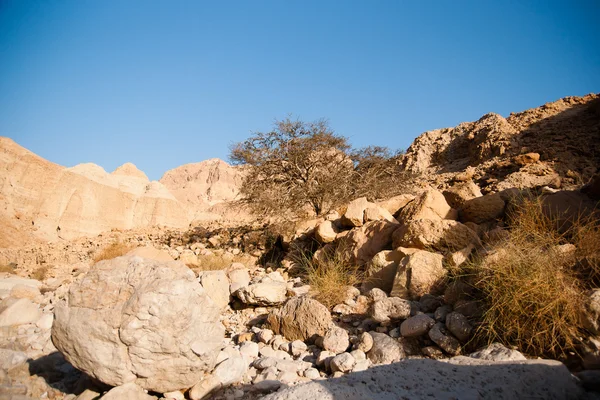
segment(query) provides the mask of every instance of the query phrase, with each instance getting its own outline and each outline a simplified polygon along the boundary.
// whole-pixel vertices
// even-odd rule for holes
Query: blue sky
[[[292,114],[306,121],[326,117],[336,132],[349,137],[353,146],[380,145],[405,149],[421,132],[473,120],[490,111],[506,115],[566,96],[600,92],[600,2],[592,1],[402,1],[199,1],[69,0],[53,1],[0,0],[0,133],[53,162],[68,166],[84,162],[95,162],[109,171],[131,160],[152,179],[159,179],[167,169],[213,157],[227,158],[229,144],[245,139],[254,131],[267,131],[278,120]]]

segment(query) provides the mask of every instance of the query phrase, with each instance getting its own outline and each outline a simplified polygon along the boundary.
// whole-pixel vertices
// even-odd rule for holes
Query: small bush
[[[49,270],[49,266],[40,266],[30,274],[30,278],[40,281],[44,281],[46,278]]]
[[[512,225],[505,240],[496,245],[494,254],[477,260],[470,265],[476,287],[481,291],[487,309],[478,333],[490,342],[499,341],[509,345],[516,345],[522,351],[532,355],[557,357],[574,350],[583,331],[581,316],[585,286],[577,276],[575,269],[575,255],[573,251],[567,251],[559,245],[566,243],[567,238],[574,238],[573,233],[580,230],[582,237],[597,232],[584,225],[573,226],[574,231],[561,234],[556,229],[556,221],[546,215],[538,199],[524,201],[511,212],[510,218]]]
[[[0,264],[0,273],[9,273],[11,274],[15,272],[15,264],[9,263],[11,264]]]
[[[204,255],[200,254],[198,257],[198,265],[188,265],[192,270],[199,271],[207,271],[222,270],[227,268],[233,263],[238,262],[247,265],[254,262],[251,256],[242,254],[233,256],[234,255],[229,255],[225,256],[216,254],[208,254]]]
[[[311,293],[314,298],[329,308],[341,303],[345,300],[346,292],[344,288],[348,286],[353,286],[361,281],[361,273],[357,266],[348,263],[341,248],[323,248],[321,253],[316,261],[309,252],[299,251],[294,252],[293,260],[300,265],[302,272],[306,280],[311,287]]]
[[[101,250],[94,258],[94,263],[101,262],[99,261],[111,259],[124,255],[133,249],[133,246],[124,243],[120,241],[116,241]]]

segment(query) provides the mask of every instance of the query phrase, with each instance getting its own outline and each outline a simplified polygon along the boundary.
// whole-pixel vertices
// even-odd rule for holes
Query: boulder
[[[404,320],[400,326],[400,332],[403,337],[418,337],[426,334],[431,328],[435,324],[435,320],[428,316],[424,314],[419,314]]]
[[[422,250],[419,250],[414,253],[403,258],[398,267],[392,290],[390,294],[392,296],[406,298],[418,298],[427,293],[437,290],[439,284],[447,274],[447,270],[443,266],[443,255]]]
[[[366,267],[365,274],[365,279],[363,280],[361,288],[364,293],[374,288],[379,288],[387,293],[391,291],[396,273],[397,267],[400,261],[404,256],[400,251],[384,250],[377,253],[369,262]]]
[[[224,271],[219,270],[215,271],[204,271],[199,274],[199,280],[207,294],[213,301],[218,306],[223,309],[229,304],[230,298],[230,283]]]
[[[356,359],[349,353],[342,353],[332,358],[330,364],[331,372],[335,372],[339,371],[344,373],[352,371],[352,370],[356,363]]]
[[[0,327],[6,327],[31,323],[35,323],[42,315],[38,305],[26,298],[18,298],[8,297],[0,302]]]
[[[469,355],[470,357],[483,360],[496,361],[517,361],[526,360],[525,356],[517,350],[512,350],[507,348],[503,345],[499,343],[492,343],[492,344]]]
[[[332,221],[326,220],[318,225],[315,231],[315,237],[322,243],[328,243],[333,242],[336,238],[339,231],[335,225]]]
[[[456,357],[444,362],[427,359],[409,359],[399,363],[371,368],[364,372],[348,374],[336,379],[321,380],[285,388],[264,397],[263,400],[337,400],[376,399],[385,400],[408,399],[490,399],[504,400],[523,399],[573,400],[589,397],[590,393],[581,388],[563,363],[551,360],[532,360],[512,362],[498,362],[461,357]]]
[[[373,337],[367,332],[363,332],[358,338],[357,342],[354,346],[356,350],[366,353],[373,347]]]
[[[370,351],[367,352],[368,359],[374,364],[390,364],[401,360],[405,358],[404,350],[396,340],[385,334],[372,331],[368,333],[373,337],[373,345]]]
[[[248,286],[250,283],[250,276],[247,268],[236,268],[228,271],[228,276],[230,283],[230,293],[232,294],[241,288]]]
[[[397,229],[393,235],[393,247],[405,247],[423,249],[433,249],[439,251],[450,250],[455,251],[466,247],[472,244],[480,245],[480,240],[476,232],[459,222],[451,220],[441,220],[419,219],[408,222]]]
[[[322,347],[326,350],[338,354],[345,352],[348,348],[350,344],[348,334],[346,330],[342,328],[336,326],[332,326],[326,333],[323,338]]]
[[[396,297],[388,297],[374,302],[371,309],[371,317],[376,321],[382,323],[388,322],[393,319],[396,320],[409,318],[411,311],[411,305],[409,301]]]
[[[480,189],[473,181],[470,180],[466,182],[461,182],[454,185],[450,188],[444,191],[443,194],[446,200],[451,207],[455,209],[459,209],[463,205],[465,201],[478,197],[482,196]]]
[[[505,202],[502,198],[500,194],[496,193],[494,194],[490,194],[465,201],[459,211],[460,221],[464,223],[467,222],[472,222],[478,224],[496,220],[504,215]]]
[[[457,312],[450,312],[446,317],[445,324],[447,328],[457,339],[463,343],[466,343],[470,339],[473,328],[471,324],[465,316]]]
[[[394,216],[398,214],[401,210],[403,208],[412,201],[414,200],[415,196],[410,194],[400,194],[402,195],[395,196],[387,200],[382,201],[375,203],[385,209]]]
[[[235,295],[245,304],[267,306],[280,304],[284,302],[286,298],[287,288],[287,283],[282,280],[275,280],[268,276],[264,276],[260,281],[241,288],[235,292]]]
[[[381,220],[386,220],[392,222],[397,222],[397,220],[393,217],[391,213],[384,208],[379,206],[375,204],[372,204],[367,207],[364,212],[364,222],[374,221]]]
[[[115,387],[110,390],[102,396],[102,400],[121,400],[125,399],[130,400],[156,400],[157,397],[149,395],[140,387],[133,382],[129,382],[120,386]]]
[[[404,223],[418,219],[456,219],[456,210],[452,209],[444,197],[443,194],[436,190],[432,189],[428,189],[403,208],[398,217],[399,222]]]
[[[368,222],[359,228],[353,230],[342,239],[342,246],[343,256],[350,264],[365,264],[371,260],[377,253],[383,250],[391,244],[393,232],[400,226],[400,224],[384,220]]]
[[[72,284],[65,303],[58,303],[55,308],[55,319],[52,329],[52,341],[72,365],[104,383],[115,386],[133,382],[145,389],[162,393],[190,387],[200,380],[204,373],[212,371],[224,336],[224,329],[219,320],[220,310],[197,281],[193,272],[180,262],[161,262],[129,256],[100,262],[94,266],[80,282]]]
[[[283,335],[289,340],[304,340],[313,339],[317,336],[323,336],[332,324],[331,314],[327,308],[316,300],[306,297],[295,297],[288,300],[280,309],[274,310],[269,314],[267,321],[275,333]]]
[[[436,323],[429,331],[428,335],[431,340],[435,343],[443,350],[447,353],[453,355],[458,355],[461,350],[460,344],[456,338],[449,334],[444,325],[440,323]]]
[[[364,221],[364,212],[367,207],[374,203],[367,201],[366,197],[362,197],[352,201],[348,204],[347,209],[341,219],[342,225],[349,227],[358,227],[363,225]]]

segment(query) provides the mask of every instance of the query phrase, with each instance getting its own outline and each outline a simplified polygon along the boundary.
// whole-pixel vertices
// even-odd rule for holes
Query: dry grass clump
[[[50,267],[48,266],[41,266],[36,269],[30,274],[30,278],[40,281],[44,281],[46,278],[48,274]]]
[[[496,246],[494,254],[473,262],[470,266],[475,286],[482,292],[487,308],[479,332],[490,342],[496,341],[518,346],[520,350],[532,355],[557,357],[575,349],[584,328],[581,318],[586,283],[576,268],[577,253],[586,252],[598,254],[597,240],[595,249],[583,243],[593,237],[598,240],[598,229],[590,221],[574,223],[570,232],[558,233],[555,219],[544,213],[540,200],[534,199],[524,201],[510,213],[512,224],[508,237]],[[563,246],[570,239],[578,247],[574,252]]]
[[[301,252],[297,252],[293,259],[302,269],[302,274],[311,287],[311,293],[314,298],[329,308],[344,302],[346,295],[346,286],[353,286],[361,281],[361,273],[357,266],[348,263],[344,254],[343,250],[339,248],[324,248],[316,258],[309,255],[311,253]]]
[[[14,273],[15,270],[14,265],[15,264],[0,264],[0,273]]]
[[[198,262],[194,265],[191,264],[187,266],[196,271],[210,271],[227,269],[233,263],[241,263],[245,265],[253,264],[254,262],[251,256],[243,254],[237,255],[201,254],[197,256]]]
[[[133,249],[133,246],[127,244],[120,241],[116,241],[101,250],[94,258],[94,263],[104,260],[112,259],[124,255]]]

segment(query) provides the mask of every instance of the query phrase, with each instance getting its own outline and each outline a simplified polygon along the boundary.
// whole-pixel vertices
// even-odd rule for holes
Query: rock
[[[445,356],[444,355],[442,351],[439,347],[435,346],[428,346],[421,349],[423,355],[426,357],[433,359],[441,359]]]
[[[448,284],[444,293],[444,300],[447,304],[454,305],[457,301],[469,299],[474,293],[474,289],[472,286],[461,280],[454,280]]]
[[[328,243],[333,242],[336,238],[339,231],[332,221],[326,220],[318,225],[315,231],[315,237],[322,243]]]
[[[445,323],[447,315],[451,312],[452,312],[452,307],[449,305],[442,305],[435,310],[434,315],[434,319],[438,322],[443,322]]]
[[[268,277],[265,277],[257,283],[251,284],[236,291],[235,294],[242,302],[246,304],[267,306],[280,304],[284,302],[286,298],[287,288],[286,282],[273,280]]]
[[[381,220],[385,220],[396,223],[398,222],[392,215],[392,214],[385,209],[375,204],[367,206],[364,212],[364,222],[374,221]]]
[[[26,298],[17,299],[9,297],[0,302],[0,327],[5,327],[30,323],[34,323],[41,317],[41,311],[38,305]]]
[[[331,360],[336,356],[336,354],[332,352],[326,350],[322,350],[317,356],[316,361],[316,365],[320,367],[325,367],[325,369],[329,369]]]
[[[336,372],[338,371],[346,373],[351,371],[356,363],[355,358],[349,353],[345,352],[337,355],[331,360],[330,365],[332,372]]]
[[[587,329],[594,334],[598,334],[600,330],[600,289],[593,289],[586,292],[587,297],[584,304],[585,308],[585,311],[582,316],[582,321]]]
[[[383,323],[384,322],[388,322],[392,319],[405,319],[409,317],[411,312],[411,304],[406,300],[395,297],[391,297],[380,300],[373,303],[371,311],[371,316],[375,321]]]
[[[400,326],[400,332],[403,337],[417,337],[426,334],[429,330],[435,324],[435,320],[424,314],[419,314],[404,320]]]
[[[230,298],[229,281],[224,271],[219,270],[215,271],[204,271],[200,273],[199,280],[207,294],[213,301],[218,306],[223,310],[229,304]]]
[[[490,221],[493,221],[499,218],[504,214],[505,202],[500,195],[501,194],[491,194],[475,198],[465,201],[459,211],[459,214],[461,222],[472,222],[479,224]]]
[[[378,288],[372,288],[374,289],[370,289],[367,293],[367,298],[374,302],[377,301],[385,299],[388,297],[386,293],[382,290]]]
[[[460,344],[457,339],[451,336],[446,330],[443,324],[437,322],[429,331],[429,338],[435,343],[443,350],[447,353],[453,355],[458,355],[461,350]]]
[[[374,204],[367,201],[366,197],[361,197],[350,202],[347,207],[346,211],[342,217],[341,221],[344,226],[353,227],[359,227],[363,225],[364,221],[364,211],[368,206]]]
[[[230,293],[232,294],[241,288],[248,286],[250,283],[250,276],[247,268],[236,268],[228,271],[228,276],[230,283]]]
[[[396,273],[397,267],[400,261],[405,256],[398,251],[384,250],[377,253],[369,262],[366,267],[365,276],[361,288],[365,292],[366,292],[373,288],[378,288],[387,293],[391,291]]]
[[[305,352],[306,352],[308,348],[306,344],[303,341],[299,340],[295,340],[290,344],[291,354],[294,356],[299,356]]]
[[[314,339],[315,336],[324,336],[327,330],[332,323],[330,311],[324,305],[313,299],[306,297],[290,298],[280,309],[272,311],[269,315],[267,321],[275,333],[281,334],[289,340],[303,340]]]
[[[43,330],[50,330],[52,326],[54,319],[54,315],[52,314],[43,314],[40,318],[36,323],[36,326]]]
[[[421,219],[410,221],[403,225],[394,232],[393,237],[393,247],[409,247],[421,249],[432,249],[440,251],[447,250],[451,250],[455,251],[466,247],[473,244],[480,245],[480,240],[476,232],[459,222],[448,220],[434,220]]]
[[[400,226],[397,223],[384,220],[368,222],[359,228],[352,231],[342,239],[343,247],[343,259],[348,260],[349,263],[365,264],[371,260],[376,254],[383,250],[391,244],[393,232]]]
[[[24,352],[7,349],[0,348],[0,370],[4,370],[6,371],[10,369],[25,363],[29,357]],[[0,384],[3,382],[0,378]]]
[[[199,261],[198,257],[193,251],[186,249],[180,253],[179,258],[178,260],[188,266],[195,267],[199,267]]]
[[[374,364],[388,364],[399,361],[405,358],[404,351],[397,341],[385,334],[372,331],[368,333],[373,337],[373,346],[370,351],[367,352],[368,359]]]
[[[417,298],[427,293],[433,292],[437,290],[439,285],[447,275],[447,271],[443,266],[443,256],[440,254],[420,250],[403,258],[398,267],[392,290],[389,295],[406,298]]]
[[[9,296],[16,299],[28,299],[34,302],[39,302],[41,299],[41,292],[37,287],[28,285],[20,284],[16,284],[18,285],[13,286],[10,292]]]
[[[512,350],[507,348],[503,345],[499,343],[492,343],[492,344],[469,355],[469,357],[483,360],[496,361],[517,361],[526,360],[525,356],[517,350]]]
[[[472,359],[465,357],[457,357],[445,362],[426,359],[411,359],[385,366],[379,366],[357,374],[348,374],[338,379],[322,380],[286,388],[264,397],[263,400],[335,400],[378,399],[385,400],[408,399],[491,399],[504,400],[523,399],[574,400],[586,397],[586,392],[579,386],[566,367],[558,361],[544,360],[532,360],[506,363]],[[435,377],[435,379],[423,379],[423,377]]]
[[[419,219],[456,219],[456,210],[453,210],[447,202],[442,193],[433,189],[428,189],[403,208],[398,217],[399,222],[404,223]]]
[[[472,326],[465,316],[457,312],[452,312],[447,315],[445,323],[447,328],[460,342],[465,343],[470,339],[473,328]]]
[[[419,300],[419,309],[424,313],[431,313],[435,311],[439,307],[444,303],[440,297],[429,294],[424,294]]]
[[[450,253],[446,256],[444,260],[446,264],[449,268],[457,268],[461,266],[468,261],[469,257],[475,248],[474,244],[470,244],[470,245],[460,250]]]
[[[364,332],[359,336],[358,341],[355,346],[356,350],[361,351],[365,353],[369,352],[372,349],[373,345],[373,338],[368,332]]]
[[[257,343],[250,341],[244,341],[240,346],[240,351],[241,355],[248,359],[254,359],[258,357],[259,351],[259,346]]]
[[[455,209],[459,209],[463,205],[465,201],[478,197],[482,196],[480,189],[473,181],[469,180],[469,181],[457,183],[450,188],[444,191],[443,194],[446,200],[451,207]]]
[[[317,379],[321,376],[320,375],[319,371],[315,368],[309,368],[304,372],[304,376],[307,378],[312,380]]]
[[[234,383],[240,382],[248,369],[248,364],[240,354],[228,358],[219,364],[217,366],[211,374],[218,379],[219,383],[223,386],[228,386]]]
[[[332,326],[325,334],[323,340],[323,348],[328,351],[338,354],[343,352],[347,350],[350,344],[348,334],[346,330],[342,328],[336,326]]]
[[[168,392],[163,394],[164,399],[167,400],[185,400],[185,397],[181,391],[175,391],[171,392]]]
[[[273,331],[269,329],[263,329],[256,333],[256,336],[260,343],[268,344],[273,338]]]
[[[188,393],[189,398],[192,400],[201,400],[206,399],[209,394],[214,391],[220,388],[221,384],[218,378],[214,375],[206,375],[201,381],[197,383],[192,387]]]
[[[151,260],[168,262],[169,261],[174,261],[173,256],[172,258],[168,251],[164,250],[160,250],[155,248],[151,246],[144,246],[142,247],[138,247],[132,250],[127,253],[128,256],[137,256]]]
[[[121,400],[125,399],[130,400],[156,400],[157,397],[149,395],[140,387],[133,382],[129,382],[124,384],[120,386],[115,387],[102,396],[102,400]]]
[[[66,303],[58,303],[55,308],[55,319],[52,329],[52,341],[70,363],[91,376],[109,385],[118,386],[128,382],[134,382],[145,389],[162,393],[190,387],[200,380],[204,373],[213,369],[224,335],[224,329],[219,320],[219,309],[196,280],[194,273],[179,262],[158,262],[134,256],[117,258],[97,263],[80,282],[71,285]]]
[[[521,154],[514,157],[513,162],[518,165],[523,166],[537,162],[540,160],[540,155],[539,153],[529,152],[531,153]]]
[[[375,203],[385,209],[393,216],[399,213],[401,210],[416,197],[414,195],[406,194],[400,194],[402,195],[395,196],[387,200],[382,201]]]

